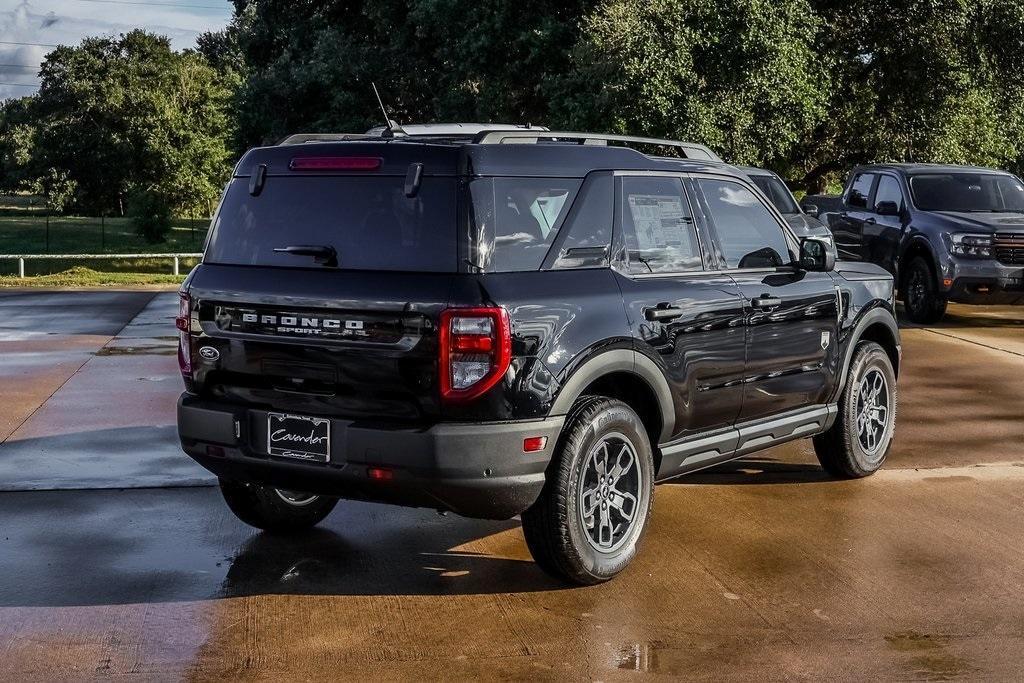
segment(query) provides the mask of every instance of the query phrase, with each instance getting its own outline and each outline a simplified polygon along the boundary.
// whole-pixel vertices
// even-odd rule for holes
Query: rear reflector
[[[393,471],[388,469],[375,467],[369,467],[367,471],[369,478],[380,481],[389,480],[393,479]]]
[[[186,380],[190,380],[192,376],[191,358],[192,354],[192,340],[190,332],[191,326],[191,297],[185,293],[179,293],[179,311],[175,321],[176,327],[179,331],[178,361],[181,374]]]
[[[529,437],[524,439],[523,446],[523,451],[527,453],[542,451],[546,446],[547,440],[547,436],[538,436],[534,437]]]
[[[292,171],[306,170],[378,170],[382,164],[382,158],[376,157],[296,157],[291,160],[289,167]]]

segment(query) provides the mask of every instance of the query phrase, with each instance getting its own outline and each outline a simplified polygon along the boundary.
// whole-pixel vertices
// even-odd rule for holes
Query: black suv
[[[253,149],[239,161],[216,214],[203,259],[181,287],[180,361],[186,387],[178,406],[179,435],[185,452],[217,475],[228,506],[245,522],[268,531],[287,532],[315,525],[331,511],[339,497],[434,508],[472,517],[503,519],[521,514],[527,544],[541,568],[576,583],[598,583],[620,572],[634,555],[650,516],[654,484],[796,438],[812,437],[823,468],[841,477],[865,477],[881,466],[893,438],[900,347],[890,274],[871,264],[836,265],[826,244],[813,238],[798,239],[742,172],[719,162],[649,156],[638,150],[652,140],[585,134],[515,130],[466,136],[359,137]]]
[[[921,164],[882,164],[857,167],[850,175],[843,197],[843,207],[830,221],[840,259],[861,260],[879,264],[895,275],[908,318],[917,323],[933,323],[942,318],[948,301],[973,304],[1024,304],[1024,184],[1010,173],[986,168]]]

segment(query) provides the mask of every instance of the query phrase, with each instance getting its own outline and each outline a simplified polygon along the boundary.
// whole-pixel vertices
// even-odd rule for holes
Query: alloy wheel
[[[588,542],[596,550],[603,553],[613,553],[626,543],[641,511],[639,498],[644,484],[637,454],[632,443],[622,433],[612,433],[604,436],[589,452],[581,474],[577,500],[577,509]]]
[[[870,368],[861,379],[857,401],[857,428],[860,445],[868,456],[876,456],[883,445],[890,418],[890,399],[887,379],[878,368]]]

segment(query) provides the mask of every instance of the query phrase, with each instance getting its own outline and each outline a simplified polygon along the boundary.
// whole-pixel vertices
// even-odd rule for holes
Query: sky
[[[77,44],[85,36],[116,35],[137,28],[168,36],[177,50],[193,46],[197,36],[204,31],[223,28],[231,18],[232,4],[224,0],[0,0],[0,99],[31,94],[36,90],[38,66],[53,44]]]

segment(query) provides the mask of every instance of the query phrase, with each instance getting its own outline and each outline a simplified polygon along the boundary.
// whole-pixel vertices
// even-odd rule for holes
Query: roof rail
[[[300,144],[308,142],[320,142],[343,141],[360,140],[378,136],[372,136],[360,133],[344,133],[330,134],[313,133],[309,134],[293,134],[286,137],[279,141],[276,145],[287,145]]]
[[[722,162],[721,158],[706,146],[695,143],[656,138],[623,135],[576,132],[521,130],[484,131],[474,139],[475,144],[538,144],[542,140],[563,141],[586,145],[606,145],[610,142],[616,142],[653,145],[681,149],[690,158]]]

